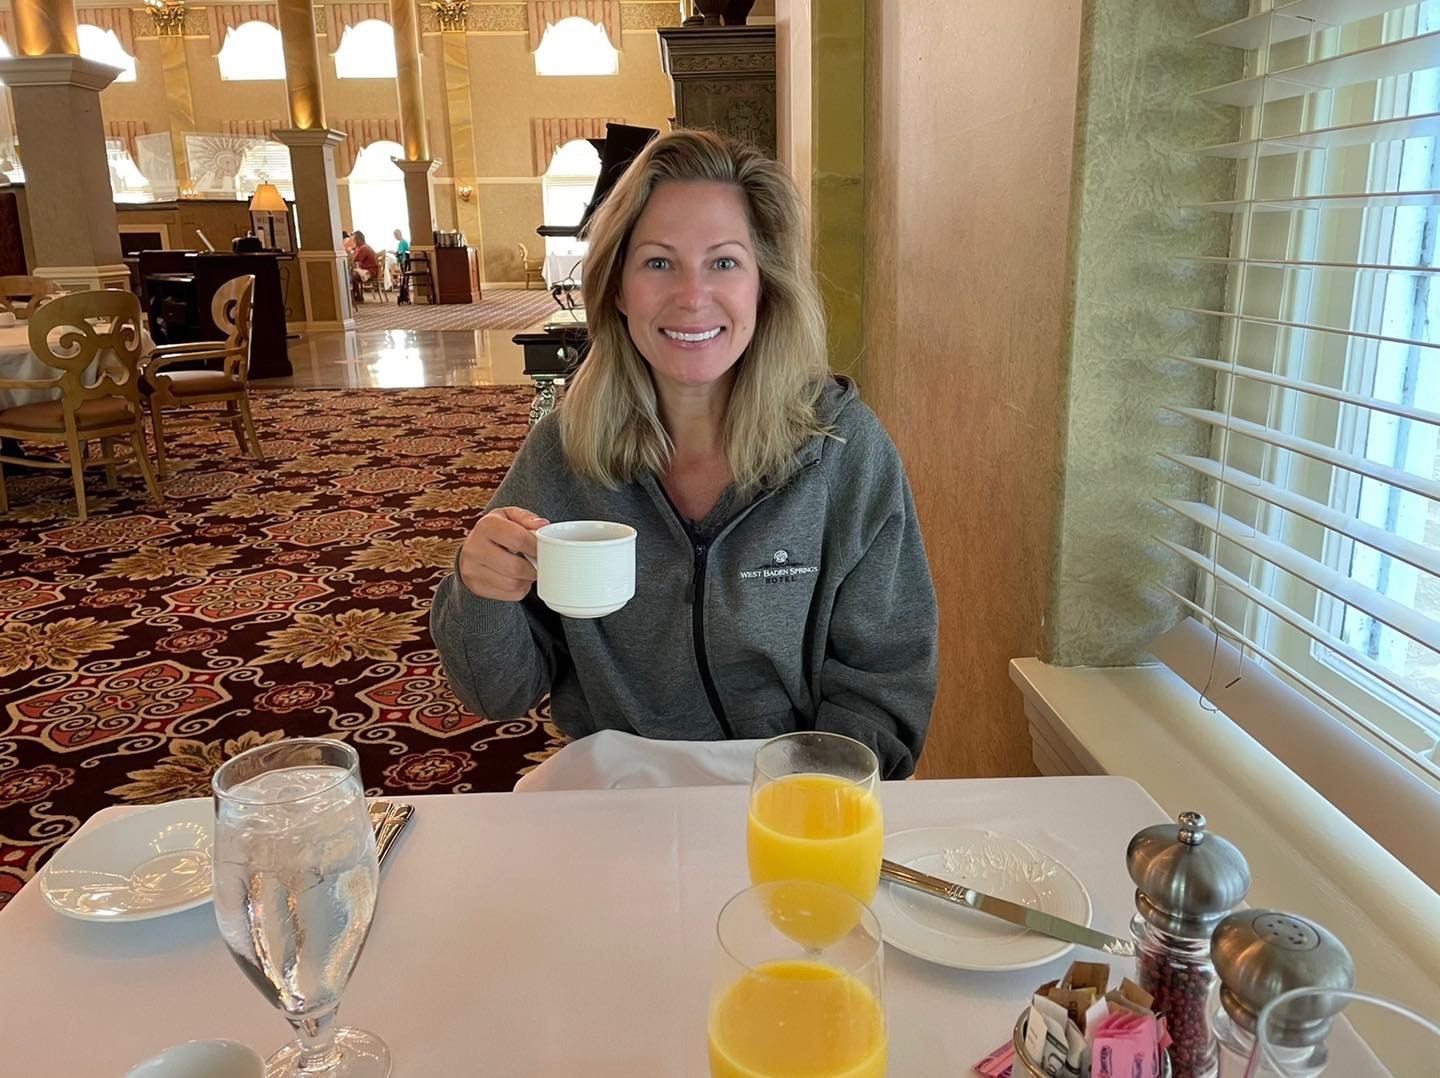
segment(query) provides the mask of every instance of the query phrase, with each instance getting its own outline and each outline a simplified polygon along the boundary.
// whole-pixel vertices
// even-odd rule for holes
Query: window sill
[[[1440,1012],[1440,896],[1224,715],[1201,708],[1194,690],[1164,666],[1066,670],[1026,657],[1010,662],[1011,678],[1024,694],[1037,767],[1045,774],[1115,774],[1134,778],[1173,816],[1189,808],[1203,812],[1216,832],[1232,838],[1247,856],[1254,876],[1249,903],[1309,915],[1342,938],[1356,960],[1358,988],[1400,1001],[1429,1016]]]

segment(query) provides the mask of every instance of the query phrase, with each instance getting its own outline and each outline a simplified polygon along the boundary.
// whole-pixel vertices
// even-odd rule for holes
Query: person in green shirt
[[[392,232],[396,243],[396,259],[400,275],[399,294],[397,298],[397,303],[404,304],[410,302],[409,279],[408,274],[410,245],[403,235],[401,229],[397,228]]]

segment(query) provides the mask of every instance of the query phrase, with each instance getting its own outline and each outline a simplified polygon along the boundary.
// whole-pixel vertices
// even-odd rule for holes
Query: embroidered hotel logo
[[[801,577],[818,573],[818,566],[805,566],[791,563],[789,552],[784,549],[776,549],[772,555],[771,563],[760,567],[740,571],[739,576],[740,580],[762,580],[768,583],[782,583]]]

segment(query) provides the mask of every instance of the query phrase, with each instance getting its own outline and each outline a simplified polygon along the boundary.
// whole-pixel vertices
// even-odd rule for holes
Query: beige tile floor
[[[308,334],[290,343],[289,353],[294,373],[290,377],[252,380],[259,387],[336,388],[399,388],[496,384],[530,384],[523,374],[524,361],[521,348],[511,341],[517,330],[468,331],[384,330]]]

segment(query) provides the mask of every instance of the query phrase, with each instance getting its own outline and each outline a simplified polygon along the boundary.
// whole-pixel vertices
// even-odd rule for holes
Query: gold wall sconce
[[[474,193],[474,187],[470,185],[460,185],[457,190],[460,199],[467,203],[471,201]]]

